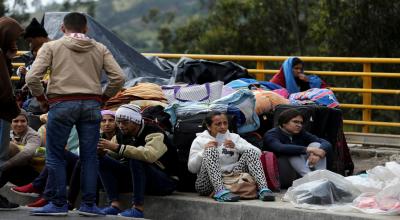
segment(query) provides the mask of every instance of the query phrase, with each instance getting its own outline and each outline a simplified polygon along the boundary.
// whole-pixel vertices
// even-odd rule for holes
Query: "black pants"
[[[26,185],[27,184],[32,182],[39,174],[32,166],[26,165],[24,166],[18,166],[12,167],[9,169],[3,172],[0,178],[0,188],[4,186],[7,182],[10,182],[18,186]]]

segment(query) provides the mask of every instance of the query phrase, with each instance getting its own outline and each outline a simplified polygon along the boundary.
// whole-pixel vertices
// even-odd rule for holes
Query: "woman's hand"
[[[225,140],[224,142],[224,146],[227,148],[234,148],[235,146],[235,145],[232,140]]]
[[[324,158],[326,154],[326,153],[323,149],[316,147],[307,147],[307,148],[306,152],[310,154],[314,154],[320,157],[320,158]]]
[[[307,76],[303,73],[300,73],[298,76],[299,79],[303,81],[308,82],[309,81]]]
[[[218,142],[213,140],[211,141],[210,141],[206,144],[205,145],[205,149],[210,148],[214,148],[218,146]]]
[[[318,155],[311,153],[308,158],[308,162],[309,166],[315,166],[319,161],[321,159]]]
[[[100,139],[98,143],[98,148],[108,149],[112,151],[117,151],[119,146],[119,144],[114,143],[105,139]]]

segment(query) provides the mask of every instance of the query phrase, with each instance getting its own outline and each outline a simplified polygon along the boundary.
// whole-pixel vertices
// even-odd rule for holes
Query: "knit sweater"
[[[37,149],[40,145],[41,141],[40,140],[39,134],[33,129],[29,127],[28,128],[26,132],[26,133],[18,137],[14,135],[12,135],[12,141],[16,144],[21,146],[22,145],[23,146],[21,151],[19,152],[14,156],[5,162],[0,169],[4,171],[12,167],[25,165],[29,163],[34,156]],[[11,130],[11,134],[13,134],[12,132]]]

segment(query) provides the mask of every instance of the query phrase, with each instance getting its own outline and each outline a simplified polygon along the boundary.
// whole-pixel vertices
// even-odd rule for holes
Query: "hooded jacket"
[[[113,57],[109,50],[102,44],[88,38],[79,38],[65,34],[62,38],[46,43],[39,49],[37,57],[26,77],[26,82],[31,91],[34,96],[40,96],[44,93],[44,89],[40,81],[45,73],[48,67],[52,68],[47,88],[47,96],[49,100],[54,99],[72,96],[99,96],[104,95],[111,97],[117,93],[122,87],[124,83],[124,79],[122,70]],[[101,73],[104,68],[110,82],[102,93],[101,83]]]
[[[11,69],[12,68],[11,61],[5,56],[8,51],[17,51],[16,41],[19,36],[23,31],[23,29],[18,22],[11,18],[5,17],[1,17],[0,20],[0,119],[3,119],[7,121],[10,121],[19,114],[19,109],[15,101],[15,98],[12,89],[10,78],[11,74],[12,74]]]
[[[217,147],[217,149],[220,154],[220,160],[221,170],[224,172],[231,172],[238,162],[239,157],[242,153],[248,149],[255,149],[261,156],[261,151],[256,147],[249,143],[244,139],[237,134],[227,131],[224,135],[226,139],[230,139],[236,146],[232,149],[228,149],[223,146],[223,144]],[[188,168],[190,172],[195,173],[200,172],[202,162],[205,149],[204,146],[209,142],[216,139],[209,134],[208,130],[206,130],[201,133],[197,133],[196,136],[197,136],[192,143],[189,155]]]

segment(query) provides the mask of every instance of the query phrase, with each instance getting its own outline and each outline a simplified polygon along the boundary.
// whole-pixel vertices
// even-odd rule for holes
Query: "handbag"
[[[211,102],[220,98],[222,93],[223,84],[222,80],[210,83],[206,83],[199,85],[163,85],[162,90],[169,103],[179,102],[198,101],[203,102],[201,101],[206,101]]]
[[[223,179],[223,183],[226,189],[230,190],[233,193],[239,195],[241,199],[252,199],[257,198],[257,186],[255,181],[253,177],[248,173],[236,173],[230,172],[232,173],[225,173],[222,175]]]

